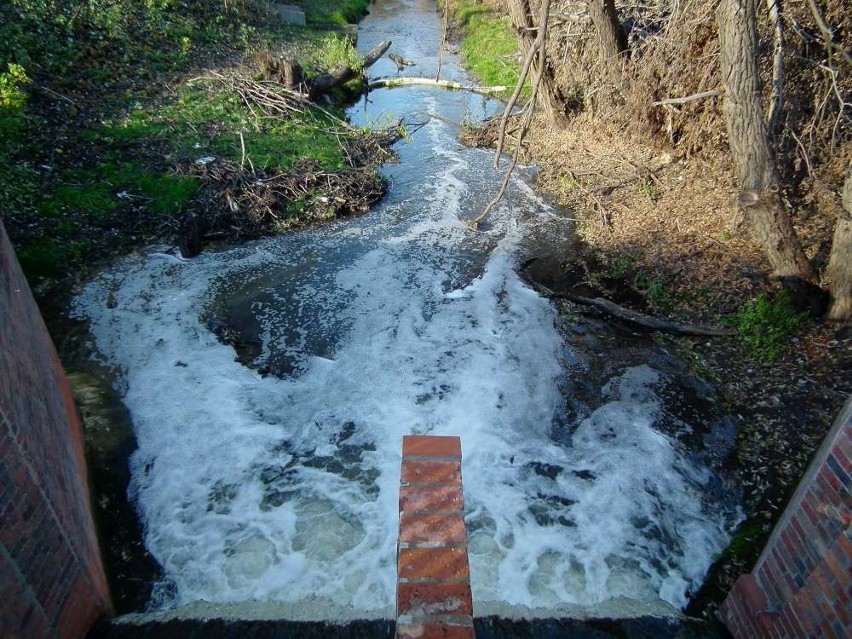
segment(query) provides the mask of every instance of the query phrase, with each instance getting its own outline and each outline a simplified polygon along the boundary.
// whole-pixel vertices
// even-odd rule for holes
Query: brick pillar
[[[852,637],[852,487],[852,396],[850,396],[794,494],[751,573],[740,576],[721,607],[722,619],[735,639],[838,639]]]
[[[463,497],[461,471],[461,443],[458,437],[432,436],[405,436],[403,440],[403,454],[399,508],[400,514],[400,528],[398,549],[397,620],[396,639],[474,639],[466,530],[463,515]]]
[[[0,638],[7,639],[82,639],[99,617],[111,609],[89,502],[82,433],[68,382],[5,232],[0,223]]]

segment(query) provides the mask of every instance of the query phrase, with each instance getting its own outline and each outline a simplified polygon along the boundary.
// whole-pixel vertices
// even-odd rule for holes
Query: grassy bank
[[[516,85],[520,76],[521,66],[521,57],[509,18],[484,4],[470,0],[450,2],[450,21],[454,34],[460,41],[460,50],[467,68],[484,86],[507,86],[509,95]],[[439,0],[438,6],[445,7],[447,0]],[[525,91],[529,92],[529,81]]]
[[[351,169],[349,144],[361,134],[342,126],[336,112],[300,103],[279,113],[267,113],[234,85],[234,76],[262,82],[270,60],[296,59],[309,78],[343,60],[353,59],[355,51],[348,40],[331,32],[286,27],[265,12],[266,2],[235,0],[220,3],[197,0],[103,0],[95,1],[13,0],[0,6],[0,160],[9,169],[0,175],[1,215],[28,277],[37,290],[57,281],[83,276],[91,266],[143,244],[158,241],[175,244],[185,212],[195,206],[206,184],[196,167],[212,158],[269,176],[289,171],[342,172]],[[309,24],[341,24],[358,19],[367,8],[366,0],[339,2],[307,0],[303,3]],[[311,217],[310,208],[320,195],[310,190],[278,205],[275,220],[285,227]]]

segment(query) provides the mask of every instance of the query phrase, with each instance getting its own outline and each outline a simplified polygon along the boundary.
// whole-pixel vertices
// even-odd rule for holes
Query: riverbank
[[[3,204],[2,219],[40,304],[61,307],[66,294],[111,259],[152,243],[190,255],[215,242],[244,240],[364,210],[384,195],[385,187],[376,168],[390,157],[387,147],[405,132],[398,123],[386,123],[386,130],[375,133],[357,130],[345,123],[341,103],[358,90],[360,80],[328,90],[322,107],[286,87],[266,83],[290,68],[283,62],[296,62],[306,85],[335,65],[360,64],[351,41],[328,26],[353,20],[367,9],[365,0],[338,3],[307,2],[307,23],[324,25],[322,29],[290,27],[257,2],[225,3],[224,12],[193,0],[186,0],[167,10],[121,1],[108,12],[97,4],[80,10],[70,26],[62,16],[41,15],[38,2],[28,9],[3,8],[12,40],[0,50],[3,69],[0,120],[4,134],[0,157],[11,168],[0,179]],[[36,47],[21,35],[35,22],[49,43],[67,36],[74,44]],[[104,32],[102,22],[116,21]]]
[[[683,144],[669,144],[622,126],[625,114],[613,117],[614,104],[578,110],[559,128],[542,115],[535,116],[522,146],[519,162],[537,166],[537,185],[573,218],[581,242],[570,255],[548,256],[550,267],[537,275],[550,290],[589,297],[600,296],[637,311],[673,322],[734,327],[736,337],[656,337],[657,341],[681,357],[720,391],[738,427],[736,469],[743,489],[747,518],[688,612],[710,615],[739,575],[748,571],[801,476],[852,388],[852,328],[798,312],[767,274],[771,270],[736,205],[737,189],[722,130],[710,136],[683,130]],[[831,241],[832,221],[812,207],[798,208],[794,221],[809,257],[818,266],[824,266]],[[470,143],[493,148],[497,137],[497,121],[465,133]],[[499,21],[504,2],[472,3]],[[559,301],[567,318],[582,312],[605,317],[596,311]],[[549,52],[580,46],[556,39]],[[509,152],[519,127],[510,125]],[[673,111],[677,126],[684,127],[682,114]],[[463,31],[477,28],[469,21],[458,26]],[[701,112],[705,122],[716,116]]]

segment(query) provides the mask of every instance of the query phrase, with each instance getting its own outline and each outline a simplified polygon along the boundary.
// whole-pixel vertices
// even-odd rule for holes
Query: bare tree
[[[780,181],[761,106],[761,90],[757,57],[758,43],[756,20],[756,0],[721,0],[717,13],[721,48],[722,77],[726,90],[723,108],[731,153],[740,188],[739,202],[776,275],[781,277],[813,281],[816,276],[802,248],[780,196]]]
[[[849,320],[852,316],[852,163],[849,164],[846,176],[842,196],[843,209],[836,223],[829,262],[826,274],[832,298],[832,304],[828,315],[829,319],[842,320]]]
[[[534,55],[532,59],[532,66],[535,77],[540,77],[540,97],[545,110],[552,124],[559,126],[565,126],[568,120],[566,109],[567,101],[557,85],[551,71],[547,66],[545,56]],[[537,35],[540,28],[544,27],[544,23],[538,24],[535,10],[541,8],[541,0],[506,0],[507,8],[524,56],[528,56],[530,51],[537,47]]]
[[[621,58],[629,56],[629,49],[627,36],[622,26],[615,8],[614,0],[588,0],[588,8],[590,17],[598,37],[599,44],[602,60],[609,70],[620,71]]]

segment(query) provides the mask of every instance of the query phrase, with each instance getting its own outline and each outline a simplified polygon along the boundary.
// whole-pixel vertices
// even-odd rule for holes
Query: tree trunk
[[[507,8],[524,57],[528,54],[535,41],[538,27],[535,23],[534,10],[539,8],[540,0],[507,0]],[[568,122],[568,115],[565,109],[566,101],[556,84],[551,71],[548,67],[542,69],[538,56],[535,57],[532,68],[535,74],[542,74],[540,86],[540,94],[546,112],[551,123],[558,127],[565,127]]]
[[[832,299],[832,304],[828,315],[830,319],[846,321],[852,319],[852,162],[847,171],[842,197],[843,210],[840,214],[836,223],[829,263],[826,274]]]
[[[627,36],[620,22],[613,0],[588,0],[588,8],[590,17],[598,37],[602,60],[608,65],[616,64],[620,66],[620,59],[623,54],[629,54],[629,50]]]
[[[779,179],[762,112],[760,98],[760,83],[757,58],[758,41],[757,37],[755,0],[722,0],[717,13],[720,37],[722,77],[726,90],[723,108],[731,152],[740,188],[739,203],[744,207],[747,218],[769,261],[776,276],[814,281],[814,274],[782,203],[779,192]]]

